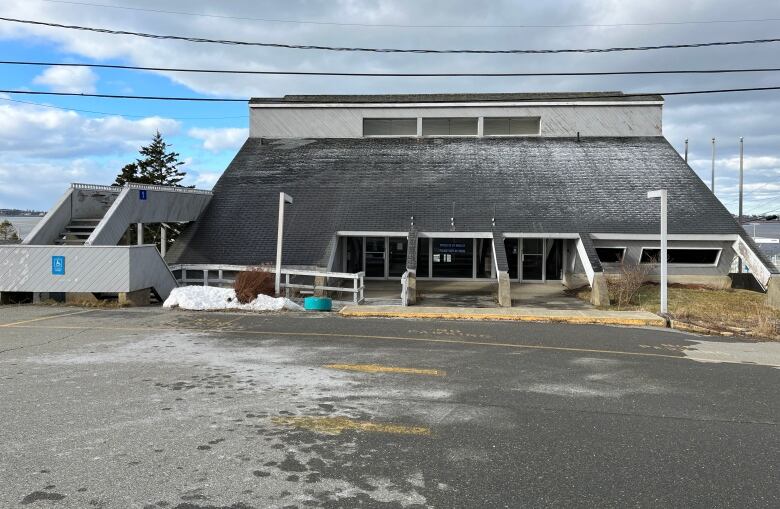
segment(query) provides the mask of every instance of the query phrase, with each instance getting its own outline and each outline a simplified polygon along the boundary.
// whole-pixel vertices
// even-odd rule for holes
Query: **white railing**
[[[330,272],[311,270],[287,269],[282,268],[281,273],[284,277],[281,287],[285,289],[285,295],[290,297],[290,289],[303,290],[307,292],[326,291],[351,293],[353,303],[358,304],[363,303],[365,289],[364,280],[365,272],[353,273]],[[196,283],[206,286],[210,284],[225,285],[234,283],[235,279],[234,273],[253,269],[254,267],[239,265],[213,264],[177,264],[169,266],[172,272],[181,272],[177,280],[181,286]],[[326,279],[352,280],[351,286],[336,286],[318,285],[315,280],[319,277]],[[314,284],[304,284],[290,281],[292,276],[311,277],[315,278]],[[275,273],[275,268],[269,268],[264,270],[270,273]],[[216,278],[209,273],[217,272]],[[196,273],[198,277],[189,277]]]
[[[127,183],[122,186],[116,185],[112,186],[92,184],[76,183],[71,183],[71,189],[109,191],[119,193],[125,188],[139,189],[159,191],[196,194],[203,194],[212,195],[213,191],[184,187],[133,183]]]

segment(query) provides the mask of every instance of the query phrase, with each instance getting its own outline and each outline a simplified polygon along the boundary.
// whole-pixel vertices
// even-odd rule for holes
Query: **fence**
[[[285,291],[285,295],[289,297],[292,290],[299,290],[303,293],[313,293],[317,291],[325,291],[345,293],[351,293],[353,303],[358,304],[364,302],[364,272],[354,273],[325,272],[321,271],[290,269],[281,269],[283,280],[280,285]],[[204,286],[214,285],[219,286],[232,285],[238,272],[252,269],[253,267],[238,265],[179,264],[181,265],[171,265],[170,269],[180,285],[202,284]],[[351,286],[328,286],[328,280],[352,280]],[[300,282],[300,278],[314,278],[313,284],[307,284]],[[326,283],[318,284],[317,278],[322,278]],[[275,269],[271,268],[267,272],[275,273]]]

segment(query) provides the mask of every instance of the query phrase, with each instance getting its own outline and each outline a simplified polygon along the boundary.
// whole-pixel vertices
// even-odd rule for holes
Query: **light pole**
[[[275,296],[280,296],[281,269],[282,261],[282,245],[283,237],[284,211],[285,203],[293,204],[293,198],[286,194],[287,193],[280,192],[279,201],[278,224],[277,246],[276,261],[275,284]]]
[[[662,315],[668,313],[667,298],[667,190],[663,189],[661,190],[651,191],[647,193],[648,198],[660,198],[660,212],[661,222],[660,226],[661,262],[660,303],[660,311]]]

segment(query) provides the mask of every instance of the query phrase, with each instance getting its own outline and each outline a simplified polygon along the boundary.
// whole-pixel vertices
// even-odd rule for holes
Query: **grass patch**
[[[710,329],[761,338],[780,340],[780,311],[766,306],[766,294],[744,290],[724,289],[720,290],[678,285],[670,285],[668,289],[668,309],[672,318]],[[656,313],[660,312],[660,286],[655,284],[646,284],[641,287],[632,304],[612,308],[623,310],[641,310]],[[576,294],[580,299],[589,300],[590,289],[581,289]]]

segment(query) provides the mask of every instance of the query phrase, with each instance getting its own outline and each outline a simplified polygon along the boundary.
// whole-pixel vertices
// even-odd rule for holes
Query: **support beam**
[[[160,238],[161,238],[160,251],[161,255],[163,258],[166,256],[167,248],[167,229],[165,225],[161,225]]]
[[[504,246],[504,237],[502,232],[495,228],[493,228],[492,248],[493,264],[495,270],[497,283],[497,300],[500,307],[512,307],[511,290],[511,284],[508,272],[508,263]]]
[[[143,245],[143,223],[137,223],[137,245]]]
[[[146,288],[128,292],[122,292],[118,293],[118,303],[122,306],[146,306],[150,304],[150,298],[151,288]]]
[[[417,263],[418,235],[417,229],[412,225],[407,235],[407,247],[406,270],[406,292],[404,297],[403,292],[403,281],[402,284],[402,298],[407,301],[402,305],[415,305],[417,301],[416,277]]]

